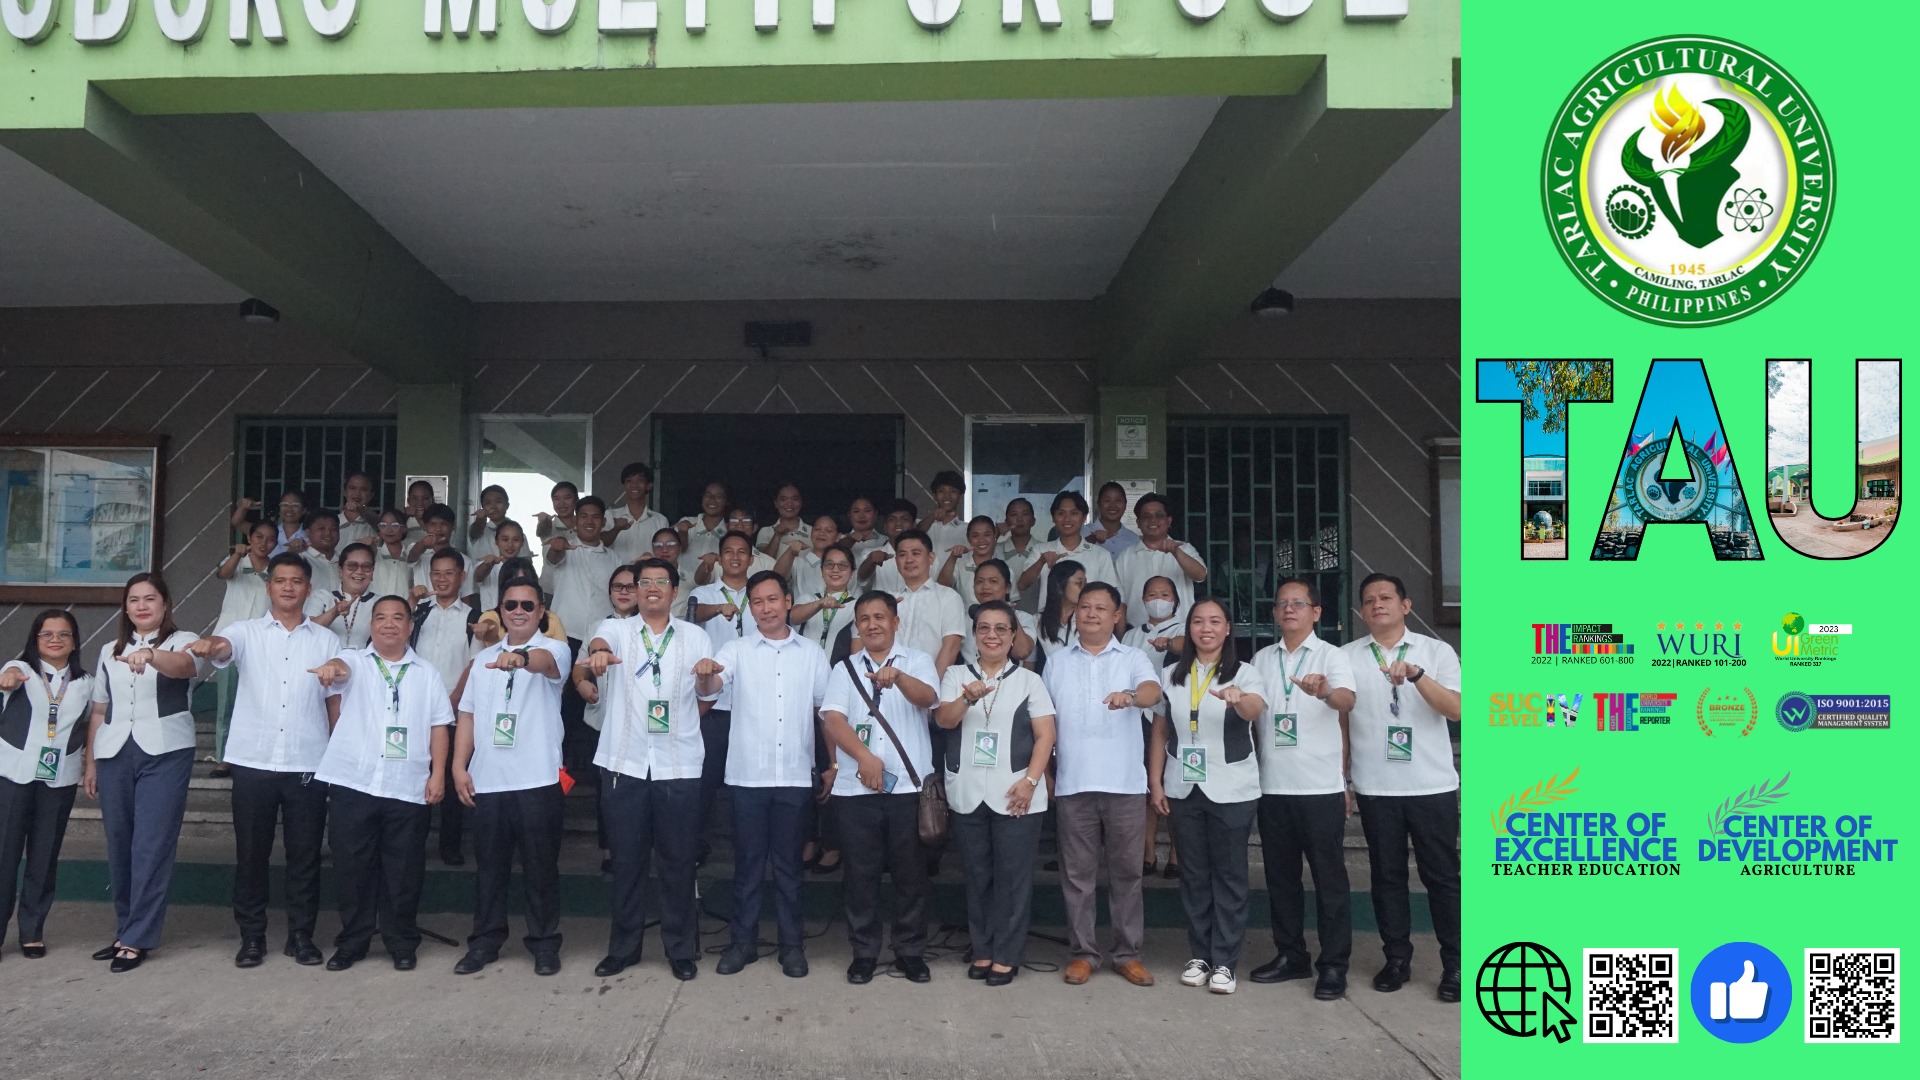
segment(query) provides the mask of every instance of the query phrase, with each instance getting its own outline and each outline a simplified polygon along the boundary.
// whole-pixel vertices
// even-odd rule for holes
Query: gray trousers
[[[1188,919],[1191,956],[1212,966],[1237,970],[1245,935],[1249,905],[1249,839],[1259,800],[1230,803],[1214,802],[1197,786],[1187,798],[1171,799],[1171,826],[1180,855],[1180,891]]]
[[[968,926],[974,958],[1017,969],[1022,964],[1031,915],[1033,879],[1044,813],[1030,813],[1018,818],[995,812],[983,804],[972,812],[951,814],[950,832],[964,859]]]
[[[107,859],[117,924],[117,941],[132,948],[154,948],[160,944],[195,750],[189,747],[149,756],[131,737],[113,757],[97,759],[96,772],[99,800],[107,846]]]
[[[1096,941],[1096,882],[1103,865],[1107,873],[1113,940],[1110,958],[1115,965],[1138,959],[1144,938],[1144,913],[1141,854],[1145,835],[1145,795],[1086,792],[1058,797],[1053,801],[1062,869],[1062,888],[1067,914],[1071,957],[1086,960],[1098,968],[1102,955]]]

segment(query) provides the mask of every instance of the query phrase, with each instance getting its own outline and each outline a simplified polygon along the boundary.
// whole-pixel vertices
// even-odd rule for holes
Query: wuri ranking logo
[[[1824,237],[1833,209],[1835,172],[1826,129],[1806,92],[1772,60],[1736,42],[1688,34],[1643,42],[1606,59],[1580,80],[1557,113],[1542,160],[1543,205],[1556,247],[1583,284],[1608,304],[1645,321],[1680,327],[1711,325],[1750,315],[1802,277]]]

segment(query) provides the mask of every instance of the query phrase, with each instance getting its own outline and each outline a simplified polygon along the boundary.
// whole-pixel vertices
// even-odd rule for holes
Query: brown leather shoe
[[[1114,970],[1132,984],[1138,986],[1145,987],[1154,985],[1155,981],[1153,976],[1139,960],[1131,960],[1117,965]]]
[[[1093,971],[1091,963],[1083,959],[1074,959],[1067,965],[1063,977],[1065,982],[1070,985],[1085,985],[1089,980]]]

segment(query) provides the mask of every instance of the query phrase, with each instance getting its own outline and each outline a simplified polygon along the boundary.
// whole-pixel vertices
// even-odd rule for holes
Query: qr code
[[[1584,1006],[1583,1043],[1670,1043],[1677,1042],[1677,949],[1585,949],[1584,958],[1583,1002]]]
[[[1899,949],[1819,949],[1805,949],[1805,1041],[1809,1043],[1899,1043]]]

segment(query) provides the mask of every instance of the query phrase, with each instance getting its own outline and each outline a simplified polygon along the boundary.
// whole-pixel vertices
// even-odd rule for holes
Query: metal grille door
[[[236,497],[257,498],[269,518],[283,491],[294,489],[304,491],[314,506],[338,507],[346,474],[356,471],[367,472],[375,482],[375,504],[384,508],[399,505],[395,473],[397,422],[391,418],[325,419],[272,419],[240,419]]]
[[[1321,637],[1337,642],[1346,640],[1342,620],[1348,591],[1347,428],[1344,418],[1317,417],[1310,419],[1176,419],[1168,422],[1168,493],[1176,513],[1174,537],[1192,543],[1205,559],[1210,573],[1196,593],[1226,600],[1242,645],[1257,649],[1278,639],[1271,612],[1276,581],[1293,575],[1315,583],[1322,595]]]

